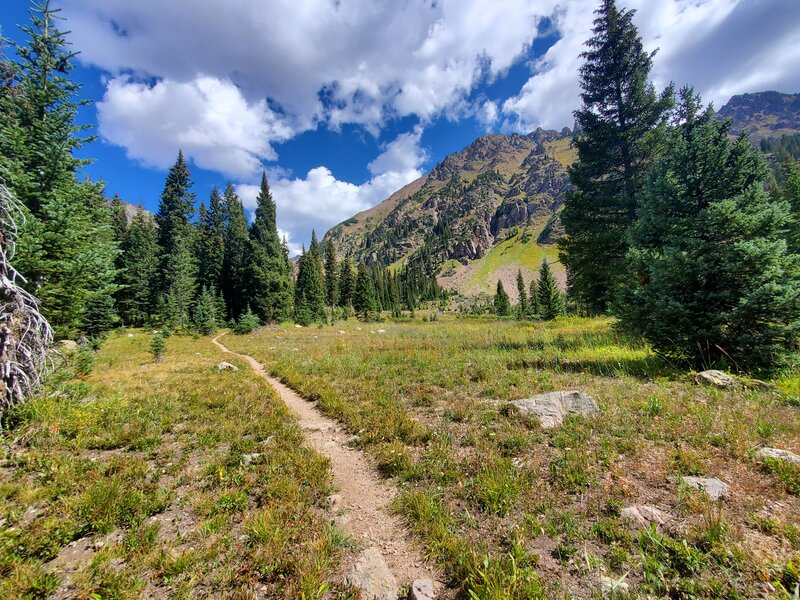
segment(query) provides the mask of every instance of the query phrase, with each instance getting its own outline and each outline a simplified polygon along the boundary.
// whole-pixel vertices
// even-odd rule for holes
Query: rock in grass
[[[695,383],[699,385],[711,386],[723,389],[734,387],[738,383],[736,378],[728,374],[718,370],[706,370],[696,374],[695,379]]]
[[[605,576],[601,576],[599,581],[601,589],[604,594],[625,593],[628,591],[629,587],[628,583],[624,581],[624,577],[617,579]]]
[[[239,368],[232,364],[227,362],[222,362],[217,365],[217,369],[220,371],[227,370],[237,371],[240,369]]]
[[[543,428],[547,429],[556,427],[561,425],[568,414],[576,414],[591,417],[599,415],[599,407],[593,398],[578,391],[559,391],[542,394],[526,399],[510,402],[521,414],[534,416],[538,417]]]
[[[243,464],[247,465],[251,465],[259,461],[263,453],[248,453],[248,454],[242,454]]]
[[[434,600],[435,598],[434,582],[429,579],[418,579],[413,582],[407,597],[408,600]]]
[[[796,464],[800,464],[800,455],[799,455],[787,450],[775,448],[764,447],[758,450],[755,455],[759,460],[772,459],[777,460],[781,460]]]
[[[397,600],[397,582],[377,548],[372,547],[365,550],[360,554],[356,562],[347,575],[346,580],[347,584],[360,590],[362,600]]]
[[[62,349],[69,351],[73,351],[78,349],[78,342],[71,340],[62,340],[59,344]]]
[[[659,526],[667,525],[671,521],[671,516],[657,508],[647,505],[634,505],[622,509],[621,514],[621,518],[633,526],[639,528],[643,528],[647,527],[651,524],[655,524]]]
[[[714,478],[707,478],[688,476],[679,479],[686,485],[702,491],[713,501],[719,500],[729,495],[730,489],[729,485],[718,479]]]

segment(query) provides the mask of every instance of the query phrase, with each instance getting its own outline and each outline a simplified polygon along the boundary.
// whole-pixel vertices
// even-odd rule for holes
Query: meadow
[[[695,385],[692,373],[661,361],[644,346],[619,337],[609,319],[564,318],[548,323],[425,315],[424,320],[372,323],[349,321],[321,327],[269,326],[244,336],[226,335],[229,349],[254,356],[271,372],[338,421],[398,493],[393,506],[445,576],[451,595],[489,600],[569,597],[792,598],[800,575],[800,470],[783,461],[759,462],[754,452],[764,445],[800,452],[800,377],[786,375],[761,386],[725,390]],[[327,500],[334,491],[328,461],[305,444],[296,420],[271,388],[241,362],[222,354],[207,337],[171,336],[161,362],[150,356],[148,332],[113,333],[96,354],[81,352],[51,378],[45,394],[4,416],[3,458],[0,466],[0,598],[109,598],[172,597],[359,598],[340,582],[359,545],[332,520]],[[562,426],[545,430],[537,420],[512,410],[507,402],[554,390],[578,390],[593,396],[602,410],[598,418],[568,417]],[[731,485],[728,497],[716,502],[678,481],[688,475],[717,477]],[[665,523],[638,528],[622,517],[623,508],[644,505],[656,507],[669,516]],[[216,369],[222,359],[234,363],[240,371]]]
[[[322,512],[330,492],[330,471],[326,459],[304,445],[297,422],[270,387],[239,362],[223,356],[206,337],[170,336],[163,361],[154,361],[149,351],[150,334],[138,332],[113,335],[95,356],[83,351],[52,378],[44,395],[6,415],[0,469],[0,598],[162,598],[215,597],[320,598],[329,590],[349,541]],[[243,368],[220,371],[215,366],[224,358]]]
[[[340,323],[330,327],[273,327],[226,339],[229,348],[255,357],[275,375],[345,425],[354,437],[351,443],[367,451],[383,475],[393,480],[401,491],[394,507],[423,542],[428,555],[442,567],[451,585],[470,598],[624,597],[794,598],[800,567],[800,469],[783,461],[757,461],[753,453],[762,445],[800,451],[798,378],[787,375],[765,384],[726,390],[695,385],[692,373],[662,361],[644,346],[619,337],[609,319],[564,318],[550,323],[440,317],[436,320],[395,323]],[[592,396],[602,409],[598,418],[569,417],[561,427],[543,430],[536,419],[520,416],[507,402],[554,390],[579,390]],[[625,506],[653,505],[668,515],[666,524],[637,528],[620,517]],[[730,485],[730,495],[716,502],[681,482],[683,476],[717,477]]]

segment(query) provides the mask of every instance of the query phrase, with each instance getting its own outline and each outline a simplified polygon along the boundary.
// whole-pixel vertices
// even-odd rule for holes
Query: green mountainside
[[[732,133],[737,134],[743,131],[748,131],[754,143],[767,138],[779,138],[785,135],[792,135],[800,133],[800,94],[785,94],[774,91],[751,93],[733,96],[716,114],[720,117],[732,119]]]
[[[570,147],[571,131],[538,130],[527,135],[492,134],[480,137],[463,150],[448,156],[428,174],[400,190],[382,203],[353,217],[331,229],[325,237],[334,241],[341,255],[351,255],[370,264],[384,264],[394,268],[418,259],[429,269],[437,270],[442,285],[470,295],[490,290],[498,278],[502,278],[511,294],[517,269],[522,269],[528,280],[538,268],[542,258],[558,259],[555,244],[559,227],[555,218],[568,185],[566,168],[574,159],[574,152]]]
[[[516,301],[516,273],[519,268],[529,282],[545,257],[552,262],[559,283],[565,285],[565,273],[558,260],[556,242],[561,232],[558,212],[569,184],[566,168],[576,157],[571,147],[572,131],[537,130],[527,135],[490,134],[480,137],[461,151],[448,156],[429,173],[399,190],[382,203],[358,214],[331,229],[324,238],[334,240],[340,256],[350,255],[370,265],[383,264],[394,268],[415,260],[421,260],[427,270],[436,272],[442,285],[465,295],[492,293],[499,278],[512,298]],[[761,92],[735,96],[716,114],[733,120],[732,132],[750,131],[752,141],[767,152],[785,136],[796,136],[800,131],[800,94]]]

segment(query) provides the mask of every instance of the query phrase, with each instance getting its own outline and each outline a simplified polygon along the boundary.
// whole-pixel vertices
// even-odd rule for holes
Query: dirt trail
[[[427,564],[419,547],[413,540],[401,520],[389,513],[389,505],[396,495],[396,489],[382,481],[363,453],[347,446],[348,436],[336,422],[326,417],[310,402],[302,398],[290,388],[268,374],[262,365],[251,356],[234,352],[225,347],[219,340],[224,333],[211,340],[224,352],[235,356],[248,363],[256,374],[264,378],[277,392],[286,405],[298,415],[300,426],[308,443],[331,461],[334,484],[338,491],[344,515],[337,520],[341,527],[360,541],[363,547],[377,547],[400,585],[407,584],[415,579],[424,578],[441,581],[441,575]]]

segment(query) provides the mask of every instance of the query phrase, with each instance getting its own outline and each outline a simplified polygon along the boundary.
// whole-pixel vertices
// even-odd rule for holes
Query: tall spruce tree
[[[121,287],[116,296],[120,315],[125,324],[136,326],[144,326],[156,312],[158,281],[159,251],[156,226],[152,216],[140,208],[136,213],[126,231],[120,247],[121,251],[118,262],[119,270],[118,281]]]
[[[214,289],[203,286],[194,310],[193,319],[194,326],[201,335],[210,335],[216,331],[218,324],[217,320],[218,310],[216,293]]]
[[[247,259],[247,271],[248,297],[250,305],[262,322],[279,321],[289,318],[292,313],[292,290],[291,267],[278,233],[276,222],[276,207],[269,189],[266,174],[262,172],[262,176],[255,214],[255,219],[250,229]]]
[[[781,197],[789,206],[791,215],[791,219],[787,227],[787,241],[789,253],[800,255],[800,162],[790,158],[785,163],[784,181],[781,191]]]
[[[225,246],[224,242],[225,230],[225,223],[222,197],[215,185],[211,192],[208,209],[201,203],[199,215],[197,244],[198,266],[198,282],[201,287],[219,289],[221,285]]]
[[[501,280],[497,280],[496,293],[494,297],[494,307],[495,313],[499,316],[509,316],[511,311],[510,302],[507,292],[505,290]]]
[[[536,318],[540,317],[541,310],[538,299],[538,284],[536,278],[532,277],[529,289],[529,313],[531,317]]]
[[[371,276],[367,268],[363,263],[358,264],[353,297],[353,307],[356,314],[361,320],[366,321],[371,320],[378,310],[375,294],[374,284]]]
[[[326,303],[329,307],[334,308],[337,302],[338,292],[338,284],[339,276],[334,241],[330,238],[325,245],[325,289]]]
[[[355,276],[353,270],[352,263],[349,257],[345,257],[340,264],[340,272],[338,280],[338,302],[341,307],[348,309],[352,306],[355,287]]]
[[[324,300],[324,293],[317,262],[312,253],[303,251],[298,262],[298,274],[295,286],[294,303],[294,318],[297,323],[303,325],[321,321],[325,319]]]
[[[630,274],[627,291],[623,293],[617,308],[624,329],[644,336],[658,352],[676,359],[686,359],[698,368],[721,362],[734,368],[753,369],[782,365],[796,355],[800,312],[800,283],[797,256],[788,255],[783,235],[791,214],[785,201],[768,196],[762,185],[768,171],[761,157],[743,135],[731,142],[730,123],[716,120],[710,107],[704,111],[698,97],[689,89],[683,89],[675,128],[670,135],[668,149],[655,167],[640,198],[640,219],[631,231]]]
[[[517,275],[517,287],[519,299],[517,307],[517,316],[520,320],[528,317],[530,312],[527,294],[527,291],[522,273],[520,268]]]
[[[194,195],[191,191],[190,172],[180,150],[175,163],[171,168],[166,179],[156,220],[160,250],[159,272],[161,293],[165,295],[171,309],[177,316],[177,322],[173,325],[182,328],[188,326],[191,307],[194,301],[197,288],[197,261],[194,253],[195,243],[194,235],[195,231],[191,221],[194,210]]]
[[[588,50],[581,55],[585,62],[580,69],[582,108],[575,112],[577,134],[574,139],[579,158],[568,170],[573,189],[567,193],[561,218],[566,235],[560,242],[561,260],[571,274],[571,293],[577,301],[591,312],[602,312],[607,309],[617,287],[619,274],[623,272],[627,241],[626,232],[636,219],[636,198],[642,187],[648,170],[661,146],[666,115],[673,104],[673,90],[671,86],[658,96],[648,80],[654,54],[645,52],[633,18],[635,11],[618,9],[614,0],[603,0],[596,14],[592,36],[586,43]]]
[[[237,319],[244,311],[247,305],[247,275],[246,270],[249,238],[247,219],[240,199],[236,193],[233,185],[229,183],[226,188],[223,195],[223,206],[226,222],[224,241],[223,272],[221,284],[221,290],[228,312],[228,318]]]
[[[539,316],[543,319],[548,320],[552,320],[564,313],[564,302],[562,294],[558,287],[550,267],[546,259],[544,259],[541,264],[537,289],[537,296],[539,312]]]
[[[65,336],[96,328],[103,320],[97,311],[113,315],[112,295],[115,291],[115,261],[118,251],[112,226],[111,211],[102,193],[102,184],[77,180],[77,169],[91,161],[78,158],[73,154],[91,139],[80,135],[89,125],[77,126],[75,120],[81,101],[75,100],[80,86],[69,78],[75,54],[69,51],[65,33],[58,28],[58,10],[51,9],[48,0],[35,5],[31,12],[32,25],[21,28],[28,38],[26,45],[14,45],[17,61],[3,63],[3,91],[0,95],[0,173],[11,191],[25,205],[25,224],[20,226],[16,268],[28,281],[27,288],[39,298],[42,312],[55,327],[56,335]]]

